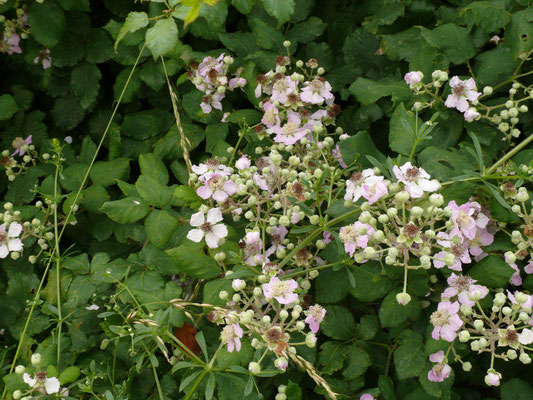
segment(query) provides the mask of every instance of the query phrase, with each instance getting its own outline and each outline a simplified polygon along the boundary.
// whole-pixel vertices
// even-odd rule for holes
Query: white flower
[[[209,248],[217,248],[221,239],[228,235],[227,227],[223,224],[216,224],[223,219],[220,209],[215,208],[209,210],[207,213],[207,222],[205,219],[204,213],[201,211],[192,215],[190,222],[191,226],[200,228],[198,229],[193,229],[187,234],[187,238],[195,242],[200,242],[204,237]]]
[[[11,251],[18,251],[22,250],[23,246],[22,241],[18,237],[22,231],[22,225],[15,223],[10,223],[7,233],[5,224],[0,225],[0,258],[6,258]]]
[[[412,198],[419,198],[423,196],[424,192],[433,192],[439,189],[440,185],[437,181],[430,180],[430,177],[424,169],[415,167],[409,162],[400,167],[394,165],[393,171],[397,179],[405,185],[405,190],[409,193]]]
[[[54,377],[52,378],[48,378],[45,372],[36,372],[35,377],[31,377],[28,373],[24,373],[23,378],[24,382],[33,388],[40,388],[44,386],[46,393],[49,394],[58,393],[60,388],[60,384],[58,379]]]
[[[519,342],[524,345],[528,345],[532,343],[533,343],[533,331],[530,329],[526,328],[522,330],[522,332],[518,335],[519,337]]]
[[[92,311],[99,310],[99,306],[95,304],[93,304],[84,308],[87,310]]]

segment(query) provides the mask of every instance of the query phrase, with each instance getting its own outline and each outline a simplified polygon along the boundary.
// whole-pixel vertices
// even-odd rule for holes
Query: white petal
[[[209,248],[217,248],[218,246],[219,240],[220,240],[218,236],[217,236],[213,233],[209,232],[211,233],[207,233],[205,239],[207,244]]]
[[[219,238],[223,238],[227,236],[228,235],[228,231],[227,227],[223,224],[219,224],[212,226],[212,232]]]
[[[220,209],[218,208],[212,208],[214,209],[210,209],[207,214],[207,221],[212,224],[216,224],[218,222],[222,221],[223,217]]]
[[[8,241],[8,249],[11,251],[18,251],[22,250],[23,246],[23,244],[21,240],[19,239],[12,239]]]
[[[7,246],[5,244],[0,246],[0,258],[5,258],[9,255],[9,251]]]
[[[60,384],[58,379],[54,377],[52,378],[47,378],[44,383],[46,391],[49,394],[58,393],[60,388]]]
[[[192,241],[196,242],[200,242],[202,239],[204,235],[204,233],[202,230],[198,229],[194,229],[190,231],[189,231],[187,235],[187,238]]]
[[[419,179],[417,183],[418,183],[419,187],[425,191],[430,192],[431,192],[435,191],[439,189],[440,185],[437,181],[433,181],[426,179]]]
[[[533,343],[533,331],[529,329],[525,328],[519,335],[519,342],[524,345],[528,345],[532,343]]]
[[[8,237],[12,238],[17,237],[19,236],[22,230],[22,225],[21,225],[17,223],[12,223],[9,227],[8,233]]]
[[[24,373],[23,375],[23,379],[25,383],[32,387],[36,384],[36,379],[32,378],[28,373]]]
[[[204,213],[200,211],[201,212],[196,213],[191,216],[190,222],[191,226],[197,227],[202,225],[205,221]]]

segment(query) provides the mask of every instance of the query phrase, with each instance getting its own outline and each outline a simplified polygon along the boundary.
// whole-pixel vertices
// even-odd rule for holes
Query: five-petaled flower
[[[209,248],[217,248],[221,240],[228,235],[228,228],[223,224],[216,224],[223,220],[221,209],[216,208],[208,210],[207,217],[207,221],[202,211],[191,215],[190,225],[199,229],[193,229],[187,233],[187,238],[195,242],[200,242],[205,237],[205,241]]]

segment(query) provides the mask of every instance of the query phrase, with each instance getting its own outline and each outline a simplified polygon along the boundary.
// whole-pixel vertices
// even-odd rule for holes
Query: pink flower
[[[280,125],[279,111],[278,110],[272,103],[267,102],[263,104],[264,115],[261,121],[267,128],[271,128],[274,126]]]
[[[489,386],[499,386],[500,384],[501,374],[497,372],[493,369],[489,369],[486,376],[485,377],[485,383]]]
[[[453,270],[460,271],[462,270],[462,264],[467,264],[471,263],[471,259],[468,250],[468,244],[465,240],[460,244],[455,244],[450,236],[443,232],[441,232],[437,235],[438,239],[438,243],[447,249],[437,253],[434,257],[434,266],[437,268],[441,268],[448,265],[444,261],[447,254],[451,254],[455,257],[455,261],[454,265],[447,267]]]
[[[202,103],[201,101],[200,106],[202,110],[205,114],[207,114],[211,112],[213,108],[215,109],[222,110],[222,107],[221,100],[223,100],[225,96],[225,94],[223,93],[216,92],[212,94],[206,94],[202,99]]]
[[[406,84],[411,85],[415,85],[421,82],[423,77],[422,73],[418,71],[413,71],[406,73],[404,77]]]
[[[285,248],[285,246],[281,243],[284,241],[288,231],[284,226],[277,226],[279,227],[274,227],[271,236],[271,248],[267,249],[265,253],[266,257],[276,253]]]
[[[13,33],[6,41],[10,46],[6,52],[10,55],[14,53],[20,54],[23,52],[22,51],[19,45],[20,40],[20,36],[17,34]],[[5,37],[4,35],[4,39],[5,41]]]
[[[243,335],[243,331],[239,324],[234,323],[230,325],[226,325],[223,329],[221,333],[221,338],[222,342],[228,346],[228,352],[232,353],[235,348],[238,353],[241,349],[241,343],[240,339]]]
[[[431,315],[430,320],[434,327],[432,334],[432,338],[436,340],[443,339],[451,343],[456,337],[456,332],[463,326],[463,322],[458,315],[459,307],[459,302],[449,302],[445,301],[439,303],[437,311],[436,311]]]
[[[262,285],[263,295],[268,299],[274,298],[281,304],[285,304],[285,305],[293,303],[297,301],[298,295],[294,292],[298,287],[298,283],[294,280],[285,280],[283,281],[276,277],[272,277],[269,283]]]
[[[476,232],[476,236],[470,243],[469,248],[470,254],[476,257],[479,256],[483,253],[481,246],[487,246],[493,243],[495,237],[486,229],[477,228]]]
[[[345,226],[340,229],[339,234],[339,238],[344,242],[345,250],[351,257],[355,251],[357,247],[362,248],[368,247],[367,246],[370,236],[374,234],[375,230],[368,224],[361,223],[360,221],[356,221],[354,224]]]
[[[323,241],[326,245],[331,242],[334,238],[334,236],[330,233],[326,231],[324,231],[323,234]]]
[[[447,98],[445,102],[445,106],[449,108],[455,108],[461,112],[466,112],[469,107],[469,101],[473,101],[477,99],[482,93],[476,91],[476,84],[473,78],[463,81],[456,76],[454,76],[450,81],[450,85],[452,92]]]
[[[450,376],[451,371],[451,367],[447,363],[443,363],[445,358],[443,350],[437,352],[430,355],[429,357],[430,361],[438,364],[434,365],[432,369],[428,373],[428,379],[433,382],[442,382]]]
[[[359,400],[375,400],[375,398],[370,394],[366,393],[361,396]]]
[[[511,276],[509,281],[515,286],[521,286],[522,284],[522,279],[520,275],[520,271],[518,267],[515,263],[508,263],[509,266],[515,271],[512,276]]]
[[[370,205],[373,204],[388,193],[387,185],[385,183],[382,176],[376,176],[372,177],[369,177],[362,186],[363,192],[362,196],[367,200]]]
[[[229,80],[229,82],[228,86],[230,89],[241,88],[247,85],[247,81],[246,79],[239,76],[238,76]]]
[[[285,371],[288,367],[288,360],[284,357],[279,357],[281,358],[277,358],[274,363],[276,367],[282,371]]]
[[[285,76],[275,82],[272,87],[272,92],[271,101],[277,101],[282,104],[286,104],[288,100],[288,95],[295,92],[297,88],[296,87],[296,83],[289,77]]]
[[[209,71],[214,70],[219,75],[223,74],[224,61],[223,61],[225,54],[223,53],[216,59],[210,56],[205,57],[199,65],[197,71],[204,81],[213,82],[210,76]]]
[[[197,193],[203,200],[207,199],[211,197],[215,200],[219,202],[223,202],[227,200],[229,196],[231,196],[237,192],[238,188],[237,184],[230,180],[226,181],[224,176],[219,174],[213,174],[207,179],[200,179],[204,185],[197,189]]]
[[[302,91],[300,97],[302,101],[312,104],[321,104],[325,101],[329,100],[333,101],[334,96],[331,92],[332,87],[326,80],[321,77],[316,77],[310,82],[306,82],[306,86],[302,88]]]
[[[244,170],[250,167],[251,165],[251,163],[249,159],[244,155],[242,155],[237,161],[235,165],[238,170]]]
[[[366,169],[362,171],[354,173],[346,182],[346,193],[344,197],[345,200],[350,200],[354,202],[358,201],[360,197],[364,194],[363,186],[366,182],[368,178],[373,177],[377,178],[374,173],[372,169]],[[384,177],[379,177],[382,179]]]
[[[260,264],[265,260],[262,254],[262,241],[260,238],[260,232],[254,231],[246,234],[245,238],[240,243],[243,249],[244,257],[246,264],[253,266]]]
[[[269,185],[265,176],[258,173],[254,173],[253,179],[256,184],[261,190],[270,191],[270,185]]]
[[[476,232],[476,222],[472,215],[480,212],[475,207],[471,207],[470,203],[466,203],[458,207],[455,201],[449,201],[448,206],[452,211],[452,219],[459,234],[470,240],[474,239]],[[453,237],[453,231],[452,234]]]
[[[480,116],[480,114],[476,109],[471,107],[464,113],[464,117],[467,122],[471,122],[476,119]]]
[[[419,198],[423,196],[424,192],[434,192],[440,188],[440,184],[435,181],[431,181],[429,175],[424,169],[415,167],[410,162],[406,162],[402,167],[394,166],[393,171],[397,179],[405,185],[405,190],[409,193],[412,198]]]
[[[208,211],[207,216],[207,222],[203,212],[201,211],[192,215],[190,222],[191,226],[199,228],[197,229],[193,229],[187,233],[187,238],[195,242],[199,242],[205,237],[205,241],[209,248],[217,248],[221,240],[228,235],[228,228],[223,224],[216,224],[224,219],[219,208],[213,208]]]
[[[318,332],[319,328],[319,324],[323,321],[326,313],[325,309],[319,305],[315,305],[310,307],[309,308],[305,321],[309,326],[310,330],[314,333]]]
[[[297,142],[305,136],[307,132],[304,128],[300,126],[301,120],[299,114],[293,111],[289,111],[287,117],[287,121],[282,127],[278,125],[271,128],[271,130],[277,135],[273,138],[275,142],[282,143],[289,145],[293,144]]]
[[[231,168],[228,167],[222,164],[214,158],[212,158],[198,165],[193,165],[192,169],[195,174],[200,175],[200,179],[202,179],[210,177],[212,173],[217,173],[224,176],[229,176],[231,173]]]
[[[13,156],[18,155],[22,156],[27,152],[23,149],[25,145],[30,145],[32,142],[32,135],[30,135],[25,139],[20,138],[22,137],[18,137],[13,140],[12,145],[15,149],[15,151],[10,155]]]
[[[475,285],[476,280],[473,279],[465,275],[457,275],[453,272],[447,280],[449,287],[445,289],[441,296],[444,298],[450,298],[457,296],[460,303],[471,307],[475,306],[475,301],[471,300],[469,296],[479,295],[479,299],[484,298],[488,293],[488,289],[481,285]]]
[[[51,67],[50,49],[46,49],[40,51],[37,57],[34,58],[34,63],[37,64],[41,62],[43,69],[47,69]]]
[[[532,260],[528,263],[529,264],[525,266],[524,271],[528,274],[529,274],[533,273],[533,260]]]

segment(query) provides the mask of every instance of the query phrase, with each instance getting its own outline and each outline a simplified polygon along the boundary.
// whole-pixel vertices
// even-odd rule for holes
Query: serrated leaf
[[[269,14],[277,19],[280,25],[290,20],[291,16],[294,14],[295,6],[295,0],[262,0],[263,6],[267,12]]]
[[[364,374],[366,370],[371,366],[371,360],[369,354],[363,349],[354,344],[350,348],[349,356],[347,364],[343,372],[344,378],[349,380],[354,379]]]
[[[133,198],[125,198],[120,200],[105,202],[100,210],[106,214],[110,218],[114,221],[123,224],[133,223],[146,216],[150,210],[147,204],[146,204],[139,199]]]
[[[175,230],[178,226],[178,222],[177,218],[171,215],[166,211],[156,210],[152,210],[145,220],[145,227],[148,238],[153,245],[159,248],[165,245],[171,237]]]
[[[324,320],[320,327],[323,333],[327,336],[337,340],[347,340],[353,337],[355,332],[355,323],[351,312],[347,309],[341,306],[335,305],[325,306],[326,311],[326,315]]]
[[[0,120],[6,120],[11,118],[19,109],[14,98],[10,94],[5,94],[0,97]]]
[[[170,52],[178,44],[178,28],[173,18],[166,18],[161,20],[157,21],[155,25],[147,30],[145,38],[146,44],[152,53],[154,59],[155,59]]]
[[[127,178],[130,171],[129,160],[124,158],[118,158],[111,161],[99,161],[94,164],[90,173],[90,177],[94,183],[97,183],[105,187],[116,184],[118,180],[123,180]]]
[[[441,25],[431,30],[423,28],[421,32],[422,36],[427,40],[427,42],[441,50],[452,63],[456,64],[460,64],[467,61],[475,55],[476,49],[469,33],[468,29],[454,24],[449,23],[447,24]]]
[[[166,251],[166,252],[177,268],[184,273],[199,279],[211,279],[216,277],[220,274],[220,269],[216,261],[211,257],[200,252],[195,249],[195,244],[191,242],[187,242],[180,246]]]
[[[160,183],[155,179],[149,176],[144,175],[140,175],[135,185],[136,189],[143,199],[147,201],[151,205],[161,208],[168,204],[172,196],[173,190],[169,187]]]
[[[46,1],[41,4],[34,2],[31,5],[28,14],[28,23],[31,27],[32,37],[43,46],[47,48],[53,48],[59,41],[65,27],[66,22],[64,13],[53,1]]]
[[[168,170],[162,160],[158,156],[153,153],[146,153],[139,156],[139,165],[142,175],[149,176],[153,178],[160,183],[164,185],[168,184],[169,178]]]
[[[119,43],[128,33],[132,33],[147,26],[149,22],[148,15],[144,12],[130,12],[127,17],[117,36],[114,47],[116,52],[117,47]]]
[[[99,81],[101,77],[100,69],[93,64],[87,62],[77,63],[76,67],[72,70],[71,81],[72,88],[74,92],[80,99],[80,105],[85,109],[89,108],[95,101],[99,91]]]
[[[321,368],[320,372],[324,374],[330,375],[342,368],[344,361],[347,347],[344,343],[336,341],[329,341],[324,343],[320,346],[320,350],[318,354],[318,362]]]
[[[400,346],[395,350],[393,359],[396,371],[399,379],[404,380],[408,378],[418,376],[424,368],[426,361],[426,356],[424,350],[424,346],[421,335],[416,332],[409,330],[402,332],[402,333]]]
[[[497,288],[504,287],[508,282],[514,271],[508,264],[499,257],[495,255],[489,255],[478,262],[468,271],[468,275],[477,280],[479,284],[492,288]]]

